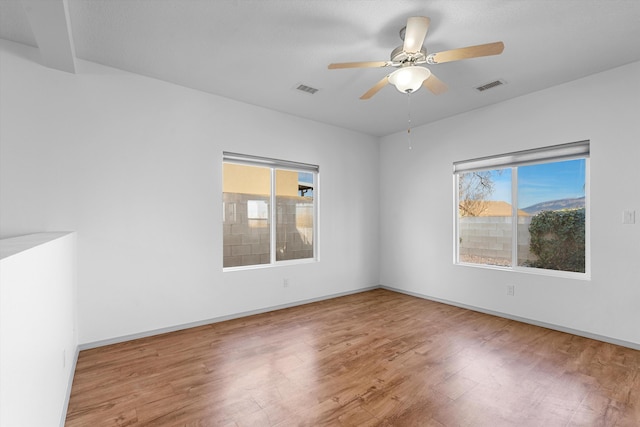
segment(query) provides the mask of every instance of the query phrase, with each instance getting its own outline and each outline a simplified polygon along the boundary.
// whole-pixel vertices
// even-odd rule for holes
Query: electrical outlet
[[[515,285],[509,284],[508,286],[507,284],[506,290],[507,296],[515,296]]]
[[[284,288],[288,288],[289,286],[289,280],[288,278],[284,278],[283,281],[283,286]]]
[[[623,218],[622,223],[625,224],[635,224],[635,211],[633,210],[624,210],[623,213]]]

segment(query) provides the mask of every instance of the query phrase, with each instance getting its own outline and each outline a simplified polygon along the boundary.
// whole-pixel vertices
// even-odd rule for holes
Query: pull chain
[[[408,150],[412,150],[411,129],[411,93],[408,93],[408,122],[407,134],[408,140]]]

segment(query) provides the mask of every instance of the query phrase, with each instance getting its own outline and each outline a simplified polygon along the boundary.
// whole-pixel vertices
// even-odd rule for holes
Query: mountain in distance
[[[581,197],[579,198],[570,198],[550,201],[538,203],[525,208],[521,209],[532,216],[542,211],[553,211],[565,209],[576,209],[585,207],[585,197]]]

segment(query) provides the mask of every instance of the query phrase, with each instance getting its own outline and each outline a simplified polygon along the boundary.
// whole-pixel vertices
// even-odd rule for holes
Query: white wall
[[[0,425],[5,426],[39,427],[61,425],[66,411],[66,399],[70,390],[77,345],[76,292],[76,235],[72,233],[45,233],[34,235],[4,239],[0,243],[1,258],[0,270]]]
[[[43,230],[68,229],[77,231],[79,259],[79,311],[80,343],[89,343],[356,290],[378,285],[378,180],[379,150],[375,138],[93,64],[79,61],[79,74],[73,75],[39,66],[35,49],[1,40],[0,169],[0,235],[9,236]],[[228,151],[319,164],[321,205],[320,256],[319,263],[222,273],[221,152]],[[289,287],[283,288],[283,278],[289,278]],[[312,102],[304,93],[300,102]]]
[[[382,138],[380,151],[381,167],[381,284],[408,292],[506,314],[640,345],[640,217],[640,166],[640,62],[621,67],[412,130],[413,150],[407,150],[406,132]],[[461,160],[587,139],[591,141],[591,230],[592,280],[585,281],[453,265],[453,196],[452,163]],[[625,208],[635,210],[638,224],[622,225],[622,212]],[[516,284],[516,297],[506,297],[506,284]]]
[[[375,138],[206,94],[140,76],[81,61],[77,76],[39,66],[35,49],[0,40],[0,237],[40,231],[65,229],[78,230],[80,343],[90,343],[375,286],[379,283],[406,291],[640,344],[638,305],[640,298],[640,225],[621,225],[622,209],[639,211],[640,110],[639,63],[633,64],[412,130],[413,150],[407,151],[406,132],[382,138],[379,149]],[[591,139],[592,280],[584,281],[453,266],[453,210],[451,165],[453,161],[585,139]],[[224,150],[319,164],[321,169],[321,263],[222,273],[221,178],[220,157]],[[516,284],[516,297],[506,297],[505,284]],[[281,286],[284,277],[289,278],[289,288]]]

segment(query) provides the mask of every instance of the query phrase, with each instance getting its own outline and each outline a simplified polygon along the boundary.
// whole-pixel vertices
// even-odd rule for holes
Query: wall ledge
[[[65,232],[46,232],[36,233],[1,239],[0,240],[0,259],[4,259],[48,242],[73,233],[73,232],[63,231]]]

